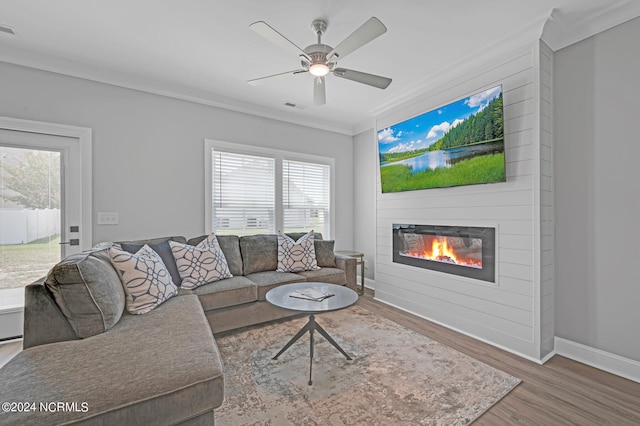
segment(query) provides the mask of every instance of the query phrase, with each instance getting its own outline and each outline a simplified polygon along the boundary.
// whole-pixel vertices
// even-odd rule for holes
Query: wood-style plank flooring
[[[477,420],[474,425],[640,425],[640,384],[602,371],[560,356],[555,356],[543,366],[407,313],[374,300],[372,291],[367,289],[365,295],[359,298],[358,305],[427,336],[512,375],[522,380],[521,384]],[[21,350],[22,341],[0,344],[0,367]]]
[[[515,355],[374,300],[372,291],[367,289],[364,296],[359,297],[358,305],[416,331],[522,380],[518,386],[477,420],[473,425],[640,425],[640,384],[557,355],[542,366]]]

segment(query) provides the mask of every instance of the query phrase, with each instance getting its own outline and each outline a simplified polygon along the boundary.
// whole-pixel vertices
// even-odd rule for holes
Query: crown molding
[[[472,73],[476,74],[481,73],[484,66],[504,60],[505,56],[510,56],[524,48],[530,49],[532,43],[539,40],[548,15],[532,20],[530,24],[511,33],[478,49],[472,54],[461,57],[456,61],[434,71],[411,86],[371,108],[369,112],[375,117],[406,104],[409,100],[414,99],[449,82],[460,79]]]
[[[375,129],[376,125],[376,123],[374,118],[372,115],[372,117],[353,126],[352,131],[354,136],[364,132],[371,129]]]
[[[594,9],[581,15],[577,14],[567,14],[557,9],[553,9],[543,29],[542,38],[549,47],[554,51],[556,51],[618,25],[640,16],[640,1],[634,0],[618,0],[610,4]]]
[[[6,46],[0,46],[0,61],[12,64],[82,79],[181,100],[278,121],[345,135],[353,137],[353,129],[347,126],[342,126],[332,122],[314,120],[295,116],[289,111],[279,111],[266,107],[221,96],[208,92],[140,77],[128,74],[109,70],[34,52],[10,48]]]

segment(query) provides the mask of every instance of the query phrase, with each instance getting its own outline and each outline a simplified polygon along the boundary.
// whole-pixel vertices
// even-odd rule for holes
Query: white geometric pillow
[[[181,288],[193,289],[208,283],[232,277],[228,267],[226,259],[220,247],[215,235],[211,234],[196,246],[178,243],[173,241],[169,241],[182,281]]]
[[[160,256],[147,245],[144,245],[139,251],[134,254],[111,247],[109,251],[110,260],[120,275],[126,295],[126,307],[128,312],[132,314],[143,314],[150,311],[178,293],[178,289],[174,284],[168,271]]]
[[[320,269],[317,264],[314,242],[314,231],[312,230],[296,241],[286,235],[279,232],[278,239],[278,261],[277,272],[299,272],[303,271],[316,270]]]

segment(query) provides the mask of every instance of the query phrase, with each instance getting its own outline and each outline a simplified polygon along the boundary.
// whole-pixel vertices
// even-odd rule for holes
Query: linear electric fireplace
[[[495,228],[486,227],[417,225],[393,224],[393,262],[409,265],[491,282],[495,282]]]

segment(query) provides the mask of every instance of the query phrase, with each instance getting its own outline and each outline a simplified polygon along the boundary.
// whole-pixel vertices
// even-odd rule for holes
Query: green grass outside
[[[49,270],[59,261],[61,256],[60,241],[60,237],[57,236],[52,239],[46,238],[27,244],[5,245],[0,245],[0,290],[5,289],[23,287],[46,275]]]
[[[480,182],[488,182],[503,181],[505,177],[504,164],[504,153],[479,156],[461,161],[449,168],[438,168],[434,170],[428,169],[422,172],[411,175],[411,166],[403,165],[395,165],[385,166],[380,169],[381,173],[382,193],[432,188],[472,184]]]

